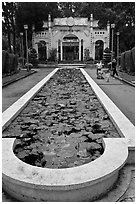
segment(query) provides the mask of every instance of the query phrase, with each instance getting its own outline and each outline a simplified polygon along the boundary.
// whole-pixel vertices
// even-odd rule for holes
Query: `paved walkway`
[[[36,72],[35,70],[30,70],[29,72],[25,69],[23,69],[19,71],[18,72],[11,75],[6,75],[3,77],[2,78],[2,87],[4,87],[12,83],[28,76]]]
[[[96,73],[96,69],[92,69],[88,68],[86,70],[91,77],[101,88],[108,96],[126,116],[135,126],[135,88],[132,86],[122,81],[112,77],[111,76],[109,82],[106,82],[105,75],[104,73],[103,77],[104,75],[104,79],[97,79]]]
[[[22,96],[34,86],[47,75],[54,69],[52,68],[44,68],[42,69],[36,69],[37,73],[35,73],[16,82],[11,84],[10,85],[3,88],[2,89],[2,111],[6,110],[9,106],[10,106],[17,100]],[[18,75],[14,76],[16,78],[17,76]],[[13,76],[12,77],[13,79]]]

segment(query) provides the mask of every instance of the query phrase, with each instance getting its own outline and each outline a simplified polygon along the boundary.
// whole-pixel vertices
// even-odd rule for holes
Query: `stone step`
[[[101,198],[95,201],[98,202],[120,202],[124,196],[128,189],[130,185],[131,181],[132,170],[130,169],[132,169],[132,165],[126,165],[120,170],[118,179],[116,183],[112,189],[104,196]]]
[[[130,188],[132,176],[133,173],[134,175],[134,167],[131,166],[133,165],[125,165],[120,171],[119,177],[116,184],[115,185],[106,195],[101,198],[96,200],[95,202],[120,202],[131,201],[131,194],[130,192],[130,196],[128,192]],[[2,193],[2,202],[17,202],[17,200],[9,195],[3,190]],[[133,194],[132,196],[132,200],[134,198]],[[134,194],[135,192],[131,193]]]

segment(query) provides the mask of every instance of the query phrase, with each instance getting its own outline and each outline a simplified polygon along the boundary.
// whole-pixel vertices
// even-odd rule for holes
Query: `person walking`
[[[113,59],[112,62],[112,69],[113,73],[112,75],[114,78],[115,73],[118,77],[118,73],[116,69],[117,64],[115,59]]]
[[[103,65],[101,60],[100,63],[97,63],[97,79],[103,79],[103,78],[102,74],[103,76],[102,67]]]

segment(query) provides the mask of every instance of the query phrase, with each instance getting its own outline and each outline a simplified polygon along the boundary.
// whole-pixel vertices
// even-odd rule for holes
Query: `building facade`
[[[47,60],[50,56],[52,51],[56,52],[56,56],[58,61],[83,61],[90,58],[96,59],[100,60],[102,58],[103,54],[103,50],[107,47],[109,47],[110,31],[110,27],[109,23],[105,29],[99,29],[98,25],[98,21],[93,19],[93,15],[91,13],[90,19],[89,21],[88,18],[75,18],[71,17],[65,18],[55,18],[52,23],[50,14],[48,17],[48,22],[45,22],[43,27],[43,31],[37,33],[33,32],[32,37],[32,47],[35,48],[38,54],[38,58],[42,60]]]

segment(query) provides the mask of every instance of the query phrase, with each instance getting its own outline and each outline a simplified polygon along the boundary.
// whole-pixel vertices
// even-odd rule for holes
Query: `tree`
[[[111,23],[109,24],[115,23],[116,26],[114,32],[114,49],[116,53],[116,32],[118,31],[120,32],[120,36],[122,36],[120,39],[120,48],[121,52],[133,48],[135,44],[135,2],[83,2],[79,8],[80,9],[76,12],[80,12],[80,15],[89,18],[91,13],[93,13],[94,19],[99,20],[99,28],[103,28],[106,27],[108,21]]]
[[[37,56],[37,51],[33,48],[32,47],[29,51],[29,62],[34,66],[32,67],[37,67],[38,63]]]
[[[7,40],[3,35],[2,40],[2,50],[6,50],[7,52],[8,48],[8,44]]]
[[[74,17],[78,17],[80,14],[80,9],[82,5],[82,3],[78,2],[62,2],[58,3],[58,9],[60,13],[61,17],[70,17],[70,16]]]
[[[32,26],[33,24],[35,26],[35,30],[36,32],[42,30],[43,22],[48,20],[48,14],[50,13],[53,19],[54,18],[58,16],[56,15],[59,15],[57,4],[56,2],[21,2],[17,3],[17,18],[18,32],[23,32],[24,30],[23,26],[24,24],[28,24],[29,30],[29,34],[28,32],[29,38],[31,38],[31,34]]]
[[[115,31],[116,30],[118,30],[120,32],[120,36],[122,36],[122,38],[120,38],[120,46],[121,52],[125,52],[123,51],[131,49],[135,46],[135,3],[133,2],[120,2],[118,5],[118,3],[116,4],[114,9],[117,11],[117,17],[115,21],[116,27]]]
[[[12,2],[5,2],[7,3],[2,2],[2,14],[3,18],[2,23],[2,31],[8,35],[8,38],[9,50],[11,53],[11,32],[13,35],[13,45],[14,53],[16,52],[16,48],[15,37],[16,33],[15,35],[15,21],[14,23],[15,18],[16,4]]]

